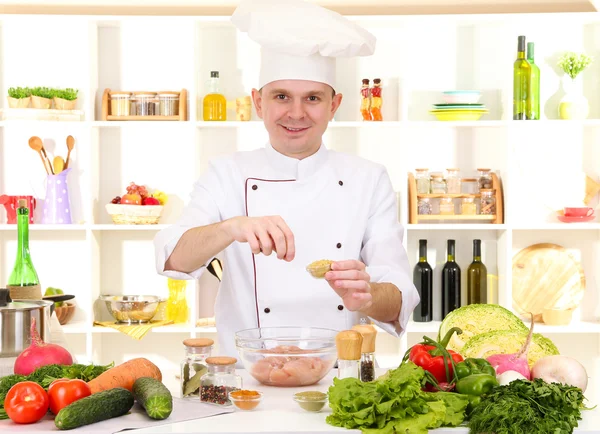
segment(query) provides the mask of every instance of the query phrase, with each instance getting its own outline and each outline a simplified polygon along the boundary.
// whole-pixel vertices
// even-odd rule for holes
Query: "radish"
[[[539,359],[532,368],[531,373],[533,379],[540,378],[548,383],[554,382],[573,386],[581,389],[582,393],[586,391],[588,380],[588,376],[585,368],[580,362],[573,358],[560,355],[553,355]]]
[[[515,371],[523,375],[527,380],[531,380],[531,374],[528,363],[527,354],[532,338],[534,325],[533,314],[531,314],[531,325],[529,333],[523,346],[519,352],[514,354],[496,354],[487,358],[488,362],[495,368],[497,375],[500,375],[507,371]]]
[[[14,365],[14,374],[22,375],[26,376],[32,373],[36,369],[40,367],[52,364],[67,365],[72,365],[73,361],[72,357],[68,351],[59,345],[53,344],[47,344],[42,341],[36,328],[36,323],[35,318],[32,318],[30,331],[31,345],[22,352],[17,358]]]

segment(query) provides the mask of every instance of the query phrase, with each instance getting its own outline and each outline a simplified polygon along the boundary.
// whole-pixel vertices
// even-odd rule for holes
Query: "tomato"
[[[5,410],[10,419],[16,423],[23,424],[35,423],[45,416],[49,407],[49,398],[47,393],[41,386],[34,382],[29,381],[25,381],[16,384],[9,390],[5,398],[4,405]]]
[[[49,407],[51,412],[56,415],[61,409],[78,400],[91,395],[91,389],[85,381],[78,379],[71,380],[65,379],[59,379],[52,382],[48,390],[49,402]]]
[[[136,193],[132,193],[134,194],[126,194],[122,196],[121,200],[121,204],[128,204],[141,205],[142,203],[142,199],[140,195]]]

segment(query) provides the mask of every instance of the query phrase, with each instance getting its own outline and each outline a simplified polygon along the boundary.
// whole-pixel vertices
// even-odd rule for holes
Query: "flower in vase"
[[[570,78],[574,80],[577,76],[581,72],[592,63],[593,57],[582,53],[578,54],[573,52],[566,52],[558,59],[558,65]]]

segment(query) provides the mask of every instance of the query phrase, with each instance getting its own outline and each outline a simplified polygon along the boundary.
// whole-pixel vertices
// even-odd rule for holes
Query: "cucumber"
[[[135,401],[132,393],[123,388],[115,388],[96,393],[76,401],[59,411],[55,419],[55,424],[58,429],[63,430],[68,430],[95,423],[127,414],[133,406]]]
[[[141,377],[135,381],[132,389],[133,395],[139,404],[143,407],[150,418],[158,420],[162,420],[168,418],[173,409],[173,401],[171,393],[162,382],[150,377]]]

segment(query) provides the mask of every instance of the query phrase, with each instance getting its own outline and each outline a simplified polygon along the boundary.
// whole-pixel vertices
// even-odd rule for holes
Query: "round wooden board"
[[[543,243],[530,246],[522,250],[512,258],[512,286],[513,308],[520,314],[534,313],[534,321],[542,321],[543,308],[572,309],[577,308],[583,297],[585,289],[585,276],[581,265],[561,246],[549,243]]]

